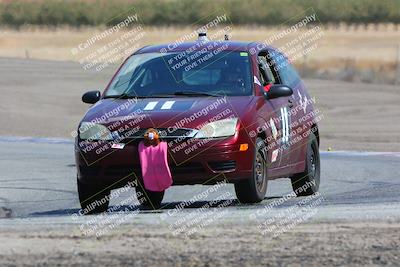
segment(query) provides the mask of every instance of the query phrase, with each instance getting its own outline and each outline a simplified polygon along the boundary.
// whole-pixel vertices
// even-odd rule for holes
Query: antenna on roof
[[[198,35],[198,41],[206,42],[209,41],[207,37],[207,36],[206,32],[199,32]]]

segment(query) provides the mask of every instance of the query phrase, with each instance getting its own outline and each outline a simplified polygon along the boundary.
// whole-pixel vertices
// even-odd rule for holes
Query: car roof
[[[274,48],[263,43],[255,42],[250,42],[228,41],[214,41],[210,40],[201,46],[198,47],[199,41],[186,42],[180,43],[172,43],[156,45],[152,45],[146,46],[138,50],[133,54],[152,53],[158,53],[162,51],[171,52],[178,52],[187,50],[192,48],[196,51],[203,49],[205,45],[207,48],[207,43],[213,44],[212,50],[217,50],[221,48],[227,51],[245,51],[250,52],[251,47],[258,47],[260,44],[263,48],[267,48],[275,50]]]

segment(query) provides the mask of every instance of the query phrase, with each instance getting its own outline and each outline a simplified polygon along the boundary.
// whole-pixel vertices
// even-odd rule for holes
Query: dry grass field
[[[349,58],[365,62],[371,61],[382,62],[396,62],[398,55],[398,47],[400,44],[400,31],[393,27],[385,26],[376,29],[372,28],[363,29],[357,28],[351,28],[347,29],[343,27],[338,29],[328,28],[322,28],[323,36],[317,41],[318,48],[309,55],[309,59],[314,60],[341,59]],[[97,33],[101,33],[105,29],[97,28],[84,28],[80,29],[70,28],[57,28],[57,29],[34,27],[30,27],[19,30],[7,29],[0,29],[0,56],[5,57],[14,57],[25,58],[27,51],[29,57],[35,59],[62,60],[60,61],[76,60],[71,51],[72,48],[85,41]],[[149,27],[144,26],[145,35],[140,41],[140,45],[145,45],[172,42],[192,32],[194,28],[185,28],[167,27],[163,28]],[[232,39],[242,41],[264,41],[273,34],[281,30],[277,28],[232,26],[230,33]],[[103,46],[108,40],[106,39],[94,44],[93,49]],[[283,43],[287,41],[287,38],[273,44],[279,47]],[[117,38],[125,32],[121,31],[112,38]]]
[[[313,41],[314,48],[305,55],[301,55],[295,61],[303,75],[309,78],[337,79],[347,81],[385,83],[394,84],[399,83],[400,61],[400,30],[393,25],[382,25],[378,27],[345,27],[333,28],[320,25],[320,37]],[[7,29],[0,29],[0,57],[10,57],[64,61],[81,61],[84,56],[74,55],[71,50],[97,34],[104,32],[107,28],[56,28],[26,27],[19,30]],[[195,28],[188,28],[164,27],[166,28],[143,26],[143,36],[135,42],[135,46],[140,47],[151,44],[168,43],[187,37]],[[231,25],[229,32],[231,39],[242,41],[265,41],[274,34],[282,31],[284,29],[263,27],[248,27]],[[119,39],[126,31],[122,30],[92,44],[86,52],[93,52],[114,40]],[[282,47],[296,37],[301,35],[305,30],[297,32],[297,36],[289,35],[273,43],[275,47]],[[118,61],[126,57],[122,56]],[[215,33],[211,31],[209,35]],[[218,36],[222,38],[222,33]]]

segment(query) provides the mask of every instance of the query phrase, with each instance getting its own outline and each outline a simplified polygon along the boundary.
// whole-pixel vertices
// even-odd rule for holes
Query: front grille
[[[104,174],[108,176],[121,177],[121,178],[130,175],[137,176],[141,176],[141,166],[139,165],[134,164],[132,165],[113,165],[108,167],[104,170]],[[179,165],[171,164],[169,165],[170,169],[172,175],[176,174],[180,174],[199,173],[204,172],[204,170],[203,166],[199,163],[184,163],[186,164]]]
[[[194,163],[186,163],[179,165],[170,165],[170,169],[172,174],[183,174],[196,173],[200,173],[204,172],[204,168],[202,164],[200,163],[192,162]]]
[[[178,128],[174,130],[165,128],[155,128],[159,133],[161,139],[174,139],[179,138],[183,140],[187,138],[193,137],[196,131],[196,130],[192,129],[182,128]],[[124,139],[120,142],[126,143],[133,140],[138,139],[142,139],[147,129],[141,129],[135,130],[131,129],[133,130],[127,130],[119,134],[122,139]]]
[[[236,168],[236,162],[234,161],[220,161],[216,162],[208,162],[208,164],[213,171],[222,172],[230,171],[234,171]]]

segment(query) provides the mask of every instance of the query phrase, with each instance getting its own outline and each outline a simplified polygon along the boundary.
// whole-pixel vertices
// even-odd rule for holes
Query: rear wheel
[[[148,209],[156,209],[160,208],[163,199],[164,193],[165,191],[158,192],[146,190],[143,185],[139,185],[135,187],[136,195],[138,200],[141,204],[144,207]]]
[[[306,167],[304,172],[294,175],[291,179],[292,187],[297,196],[306,196],[311,195],[317,192],[319,188],[320,182],[320,159],[318,143],[316,136],[311,132],[309,139],[307,150],[306,161]]]
[[[81,206],[82,210],[82,214],[94,214],[104,212],[108,210],[110,190],[104,188],[100,186],[86,184],[77,179],[77,183],[79,199]]]
[[[238,199],[241,203],[256,203],[260,202],[264,199],[267,189],[267,166],[265,146],[263,139],[257,137],[256,142],[255,154],[253,161],[253,174],[251,178],[235,183],[235,189],[236,195]]]

